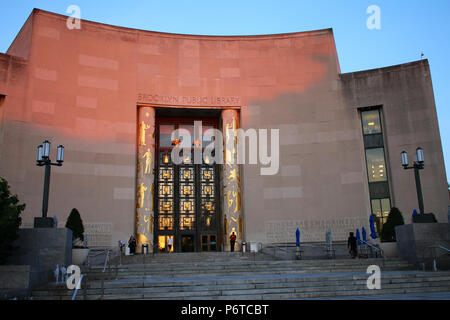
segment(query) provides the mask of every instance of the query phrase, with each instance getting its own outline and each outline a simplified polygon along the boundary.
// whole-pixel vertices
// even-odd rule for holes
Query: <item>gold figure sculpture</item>
[[[152,158],[152,154],[149,148],[144,154],[142,158],[146,159],[145,160],[145,167],[144,174],[148,174],[151,173]]]
[[[234,212],[235,213],[239,211],[240,211],[241,202],[241,198],[239,190],[238,192],[233,191],[233,197],[235,198],[236,202],[236,204]]]
[[[147,217],[149,218],[144,217],[144,221],[147,225],[147,230],[149,234],[152,234],[153,232],[153,220],[154,218],[152,214]]]
[[[233,197],[232,199],[231,196],[231,192],[229,189],[226,194],[226,202],[227,200],[228,209],[230,209],[234,201]]]
[[[145,196],[145,191],[149,190],[147,189],[149,188],[145,186],[143,182],[141,182],[138,188],[138,208],[143,208],[144,204]]]
[[[142,121],[141,122],[139,125],[139,129],[140,145],[142,146],[146,146],[146,130],[150,129],[151,126],[144,123],[146,122]]]

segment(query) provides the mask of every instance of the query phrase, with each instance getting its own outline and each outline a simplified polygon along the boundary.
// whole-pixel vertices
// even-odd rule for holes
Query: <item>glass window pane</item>
[[[171,147],[172,145],[171,135],[174,129],[174,125],[160,125],[159,129],[159,141],[160,147]]]
[[[373,199],[375,200],[371,200],[372,208],[372,213],[377,217],[381,216],[381,209],[380,200],[378,199]]]
[[[384,198],[386,199],[381,199],[381,204],[383,218],[384,216],[386,219],[389,214],[391,208],[390,205],[390,199],[388,198]]]
[[[189,148],[193,146],[195,142],[196,143],[199,143],[196,141],[194,141],[194,127],[193,125],[182,124],[177,128],[180,130],[182,130],[183,128],[183,132],[180,132],[180,140],[189,139],[186,141],[184,141],[184,147]],[[189,135],[190,136],[185,136],[185,135]],[[184,131],[185,130],[187,130],[187,132]]]
[[[213,138],[212,131],[213,130],[209,131],[207,135],[205,133],[206,131],[215,128],[211,126],[202,126],[202,146],[205,147],[212,143]]]
[[[381,133],[381,126],[380,121],[379,110],[374,110],[370,111],[365,111],[361,113],[362,118],[363,134],[372,134]]]
[[[384,155],[384,148],[376,148],[374,149],[366,149],[367,168],[369,181],[370,182],[386,181],[387,179],[385,162]]]

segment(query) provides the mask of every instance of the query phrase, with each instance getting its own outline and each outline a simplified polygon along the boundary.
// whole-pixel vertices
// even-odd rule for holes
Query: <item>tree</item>
[[[84,229],[83,222],[79,213],[77,209],[73,208],[68,218],[65,227],[71,230],[72,230],[72,235],[73,243],[76,243],[78,240],[82,242],[84,239]]]
[[[20,215],[25,208],[25,204],[20,204],[17,195],[11,195],[8,183],[4,178],[0,177],[0,264],[6,263],[7,259],[16,248],[12,245],[14,241],[18,239],[19,235],[18,231],[22,221]]]
[[[396,240],[395,229],[396,226],[404,224],[404,220],[402,214],[398,208],[395,207],[391,208],[391,209],[387,219],[386,223],[384,223],[381,235],[381,239],[384,241],[394,241]]]

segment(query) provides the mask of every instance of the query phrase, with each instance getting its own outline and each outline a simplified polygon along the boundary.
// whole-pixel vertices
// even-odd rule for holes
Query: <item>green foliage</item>
[[[79,213],[77,209],[73,208],[68,218],[65,227],[71,230],[72,230],[72,236],[74,243],[78,238],[80,242],[84,240],[84,229],[83,222]]]
[[[11,195],[8,183],[4,178],[0,177],[0,264],[4,264],[15,248],[12,244],[19,236],[18,231],[22,221],[20,215],[25,208],[25,204],[20,204],[17,195]]]
[[[395,228],[396,226],[404,224],[404,220],[402,214],[398,208],[395,207],[391,208],[391,209],[387,219],[386,223],[384,223],[381,235],[381,240],[386,241],[396,241]]]

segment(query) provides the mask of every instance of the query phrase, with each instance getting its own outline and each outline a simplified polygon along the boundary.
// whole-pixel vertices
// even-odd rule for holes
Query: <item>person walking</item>
[[[357,257],[358,252],[357,245],[357,241],[356,237],[355,237],[353,232],[351,232],[349,233],[348,244],[349,252],[352,258],[353,259]]]
[[[236,236],[235,232],[233,232],[230,237],[230,244],[231,252],[234,252],[234,249],[236,240]]]

